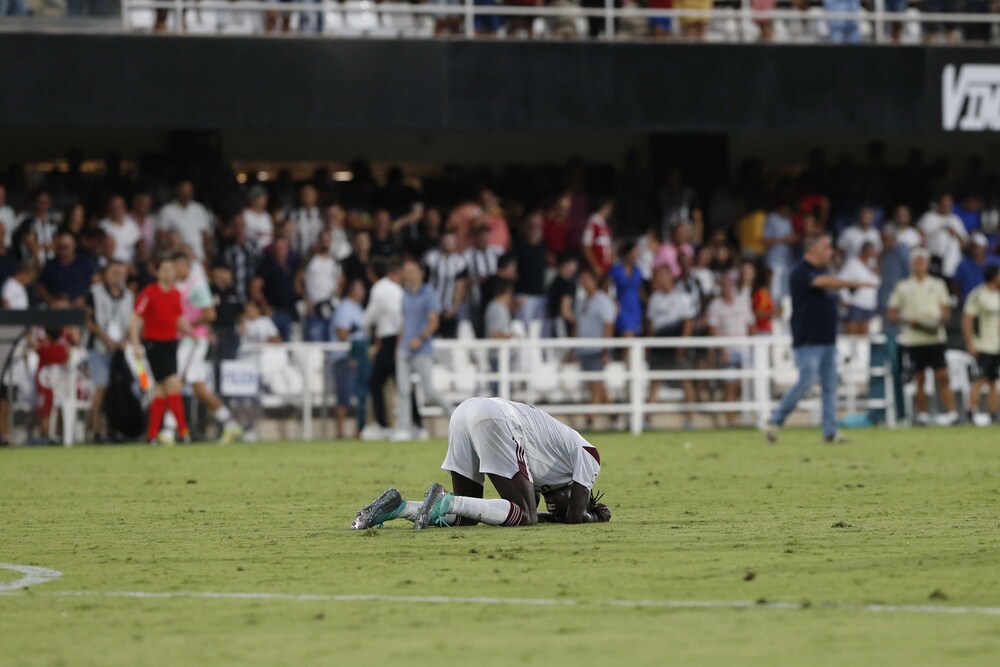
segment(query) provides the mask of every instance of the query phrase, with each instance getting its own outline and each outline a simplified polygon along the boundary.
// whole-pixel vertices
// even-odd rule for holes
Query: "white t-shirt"
[[[203,232],[211,232],[212,226],[212,217],[208,210],[198,202],[190,201],[185,207],[175,200],[163,206],[159,214],[158,230],[167,231],[176,231],[180,234],[183,241],[193,249],[196,258],[202,261],[205,257],[205,251],[202,236]]]
[[[907,227],[897,231],[897,239],[898,243],[907,247],[912,250],[913,248],[918,247],[922,244],[923,240],[919,232],[912,227]]]
[[[706,312],[706,320],[708,324],[714,331],[714,336],[725,337],[745,337],[749,335],[749,328],[756,322],[748,299],[735,297],[732,302],[727,303],[724,298],[720,296],[712,300]],[[726,348],[731,352],[739,348]]]
[[[245,225],[247,239],[256,245],[259,251],[265,248],[272,244],[274,232],[273,220],[269,212],[265,211],[258,213],[249,208],[244,210],[243,214],[243,218]]]
[[[942,215],[935,211],[928,211],[920,220],[918,226],[921,232],[925,235],[927,248],[931,255],[941,258],[943,275],[948,278],[953,277],[962,259],[961,243],[958,239],[966,240],[968,236],[966,228],[960,219],[953,214]]]
[[[341,268],[338,262],[331,256],[314,255],[309,261],[304,272],[303,279],[305,294],[308,301],[313,304],[330,300],[334,295],[341,273]]]
[[[16,216],[12,208],[7,205],[0,205],[0,223],[5,227],[5,234],[4,243],[5,247],[9,247],[11,242],[14,230],[17,224]]]
[[[136,222],[126,215],[121,224],[117,224],[106,218],[100,222],[100,226],[106,233],[115,239],[114,259],[131,264],[134,258],[135,246],[142,237],[142,233]]]
[[[844,253],[846,260],[858,256],[864,243],[872,243],[877,253],[880,252],[882,248],[880,232],[873,227],[867,229],[863,229],[855,224],[843,230],[838,241],[838,248]]]
[[[272,319],[262,315],[255,319],[244,323],[245,327],[245,333],[241,341],[250,344],[256,344],[265,343],[276,336],[281,335]]]
[[[879,274],[873,270],[858,257],[851,257],[844,265],[838,273],[838,277],[844,280],[860,281],[873,283],[877,286],[873,288],[860,288],[853,290],[841,289],[841,299],[846,305],[873,311],[877,309],[878,287],[880,280]]]
[[[402,305],[404,293],[403,287],[385,276],[374,284],[370,293],[369,303],[364,312],[364,320],[366,328],[374,326],[376,336],[380,338],[398,335],[402,326]]]
[[[0,294],[7,310],[27,310],[29,303],[28,294],[26,288],[18,281],[13,277],[8,277],[3,285]]]

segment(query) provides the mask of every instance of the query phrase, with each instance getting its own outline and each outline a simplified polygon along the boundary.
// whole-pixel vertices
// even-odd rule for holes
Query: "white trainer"
[[[386,430],[377,424],[370,424],[365,426],[360,435],[361,439],[367,441],[374,441],[385,440],[387,435]]]

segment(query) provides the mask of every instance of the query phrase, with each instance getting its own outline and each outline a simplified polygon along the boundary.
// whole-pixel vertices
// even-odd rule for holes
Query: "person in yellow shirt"
[[[997,387],[997,381],[1000,376],[1000,267],[990,264],[983,269],[984,283],[973,290],[967,297],[963,312],[962,328],[967,351],[977,359],[977,373],[971,387],[969,408],[972,413],[972,422],[978,426],[987,426],[995,419],[1000,408],[1000,394]],[[987,402],[988,413],[978,412],[984,383],[988,387]]]
[[[945,282],[929,274],[930,254],[924,248],[916,248],[910,253],[911,276],[897,284],[889,298],[887,315],[890,322],[903,324],[903,330],[900,338],[916,383],[916,424],[926,425],[930,423],[928,412],[928,399],[925,389],[925,372],[930,368],[934,373],[938,395],[944,412],[937,415],[936,423],[944,427],[958,422],[954,396],[950,388],[945,353],[946,336],[944,326],[951,314],[949,293]]]

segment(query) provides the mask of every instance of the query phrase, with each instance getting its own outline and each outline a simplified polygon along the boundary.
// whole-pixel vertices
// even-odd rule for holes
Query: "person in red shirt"
[[[184,319],[180,292],[174,288],[175,270],[173,260],[164,257],[157,265],[157,281],[143,289],[136,298],[130,334],[133,347],[138,352],[142,330],[142,342],[156,385],[154,398],[150,408],[148,427],[148,440],[152,443],[157,437],[167,407],[173,414],[178,424],[178,434],[182,441],[188,439],[189,435],[181,395],[182,386],[177,373],[177,349],[179,336],[190,334],[190,324]]]
[[[570,216],[571,206],[571,198],[567,193],[558,198],[550,211],[546,214],[544,219],[543,234],[546,247],[549,266],[556,266],[556,258],[568,249],[568,240],[571,224]]]
[[[771,296],[770,288],[772,277],[772,272],[764,262],[758,261],[751,291],[751,305],[755,320],[755,331],[760,335],[769,335],[773,333],[772,321],[775,315],[779,314],[778,306],[774,302]]]
[[[582,249],[585,260],[598,278],[603,279],[608,273],[614,261],[614,255],[610,227],[608,222],[613,210],[613,201],[608,199],[592,214],[585,228],[582,239]]]

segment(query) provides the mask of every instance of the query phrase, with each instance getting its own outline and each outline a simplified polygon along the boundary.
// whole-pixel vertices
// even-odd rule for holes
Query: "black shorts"
[[[911,346],[906,348],[906,350],[909,366],[911,372],[919,372],[929,368],[936,371],[947,367],[944,344],[933,344],[929,345]]]
[[[1000,354],[979,353],[977,356],[977,366],[976,379],[980,378],[995,382],[1000,378]]]
[[[177,374],[177,355],[178,341],[153,341],[147,340],[143,342],[152,375],[156,383],[160,383],[172,376]]]

